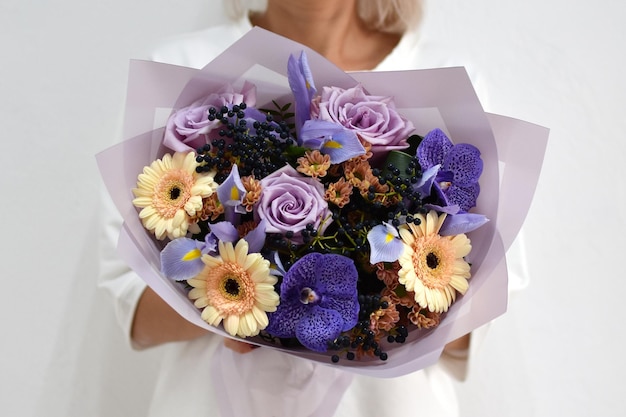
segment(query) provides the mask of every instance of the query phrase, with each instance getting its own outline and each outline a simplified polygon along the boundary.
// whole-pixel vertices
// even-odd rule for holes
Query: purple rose
[[[371,150],[375,157],[382,157],[391,150],[404,149],[408,147],[407,139],[414,129],[412,122],[401,116],[396,110],[392,97],[374,96],[366,94],[361,84],[349,89],[344,89],[336,87],[324,87],[320,97],[314,99],[311,112],[313,117],[341,124],[347,129],[354,130],[361,139],[369,142],[372,146]]]
[[[325,191],[323,186],[317,179],[302,176],[291,165],[287,165],[269,175],[260,181],[261,189],[261,195],[255,211],[259,218],[266,220],[266,233],[280,233],[293,232],[292,240],[296,243],[302,243],[301,231],[305,229],[309,223],[320,233],[327,227],[331,214],[327,203],[323,198]]]
[[[219,109],[224,106],[231,108],[244,102],[251,109],[256,103],[256,85],[246,82],[239,93],[235,92],[232,85],[227,85],[220,91],[203,98],[186,107],[178,110],[170,116],[167,122],[164,137],[163,144],[170,149],[179,152],[195,151],[210,141],[209,133],[221,125],[221,122],[215,120],[211,121],[208,117],[208,110],[212,107]]]

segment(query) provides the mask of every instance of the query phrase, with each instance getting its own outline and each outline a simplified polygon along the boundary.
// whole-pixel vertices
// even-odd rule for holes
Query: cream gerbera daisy
[[[279,302],[279,297],[274,288],[278,278],[270,274],[269,262],[257,253],[248,254],[248,243],[242,239],[233,247],[232,243],[219,242],[219,258],[208,255],[202,257],[205,266],[201,273],[194,278],[187,281],[193,288],[188,295],[194,302],[195,306],[203,309],[201,316],[203,320],[216,327],[223,321],[224,328],[229,334],[244,337],[256,335],[269,324],[267,312],[275,312]]]
[[[414,216],[422,221],[418,226],[412,223],[401,226],[399,233],[405,245],[405,249],[399,259],[401,268],[398,274],[400,283],[404,285],[407,290],[415,292],[415,301],[424,308],[437,313],[446,312],[456,297],[456,291],[463,294],[467,291],[470,275],[470,265],[463,259],[471,250],[470,241],[465,234],[461,234],[453,236],[440,236],[438,233],[447,214],[438,215],[436,211],[430,211],[425,218],[421,213]]]
[[[137,188],[133,189],[135,197],[133,204],[137,207],[142,209],[139,215],[144,226],[160,240],[166,237],[173,239],[185,236],[193,219],[197,218],[203,208],[203,198],[208,197],[217,189],[217,185],[214,181],[214,173],[197,173],[196,168],[198,164],[195,159],[195,154],[191,152],[187,153],[177,152],[173,155],[165,154],[162,159],[158,159],[149,166],[144,168],[143,173],[138,176]]]

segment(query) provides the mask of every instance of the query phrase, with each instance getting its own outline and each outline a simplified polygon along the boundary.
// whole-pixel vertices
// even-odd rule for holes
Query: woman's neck
[[[305,45],[320,53],[336,65],[346,71],[355,70],[369,70],[375,68],[393,49],[399,41],[400,36],[380,32],[368,29],[358,17],[356,10],[356,0],[344,0],[339,2],[335,0],[316,0],[312,1],[294,0],[268,0],[267,10],[263,13],[251,16],[252,24],[258,26]]]

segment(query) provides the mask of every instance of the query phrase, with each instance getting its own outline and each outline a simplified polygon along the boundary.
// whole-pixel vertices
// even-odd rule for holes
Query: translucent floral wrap
[[[287,80],[287,58],[305,50],[317,85],[349,88],[361,83],[370,94],[394,97],[397,111],[412,122],[418,134],[423,135],[435,128],[441,129],[456,143],[469,143],[480,149],[484,164],[476,210],[489,218],[490,222],[469,234],[473,248],[467,260],[472,263],[472,275],[468,292],[453,304],[439,326],[418,338],[418,332],[410,333],[406,343],[389,346],[389,359],[383,362],[378,359],[330,363],[330,354],[268,345],[275,352],[267,353],[260,362],[257,354],[243,355],[233,361],[231,352],[218,351],[212,375],[221,383],[216,386],[227,399],[230,387],[240,387],[250,375],[263,379],[256,387],[282,386],[281,374],[269,370],[281,369],[296,373],[283,365],[280,352],[309,361],[306,366],[315,368],[315,377],[325,379],[324,386],[340,388],[331,393],[340,398],[349,380],[347,371],[381,377],[399,376],[425,368],[437,361],[445,344],[468,333],[504,313],[507,305],[507,273],[505,253],[519,231],[529,208],[538,179],[547,141],[548,129],[525,122],[484,112],[464,67],[412,71],[345,73],[310,49],[261,29],[255,28],[201,70],[143,61],[131,61],[123,142],[100,153],[97,158],[103,179],[115,204],[125,220],[119,243],[119,253],[129,266],[171,306],[190,322],[226,337],[228,333],[204,322],[180,285],[165,278],[160,272],[159,252],[162,248],[144,228],[131,201],[137,177],[144,167],[165,153],[162,143],[165,123],[172,110],[182,108],[221,88],[228,82],[240,88],[247,81],[256,84],[258,107],[270,107],[271,100],[290,101],[291,93]],[[325,390],[319,390],[318,397],[310,392],[303,400],[315,411],[317,407],[335,407],[336,403]],[[222,412],[226,415],[244,412],[231,402]],[[260,338],[245,339],[249,343],[267,345]],[[302,378],[311,378],[312,371],[302,372]],[[238,370],[231,372],[224,367],[226,363]],[[294,401],[293,407],[302,406],[302,402]]]

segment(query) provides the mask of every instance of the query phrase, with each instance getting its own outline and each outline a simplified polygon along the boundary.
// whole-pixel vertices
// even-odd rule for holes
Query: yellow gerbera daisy
[[[160,240],[166,237],[173,239],[185,236],[192,222],[203,209],[203,198],[209,197],[217,189],[217,185],[214,181],[214,173],[197,173],[196,168],[198,164],[195,159],[195,154],[191,152],[187,153],[177,152],[173,155],[165,154],[162,159],[155,160],[151,165],[144,168],[143,173],[138,176],[137,188],[132,190],[136,198],[132,201],[135,206],[142,209],[139,214],[144,226]]]
[[[219,258],[208,255],[202,257],[205,266],[201,273],[194,278],[187,281],[193,288],[188,295],[194,302],[195,306],[203,309],[201,316],[203,320],[216,327],[223,321],[224,328],[229,334],[244,337],[256,335],[269,324],[267,312],[274,312],[279,303],[279,295],[273,290],[278,278],[270,274],[269,262],[257,253],[248,254],[248,243],[244,240],[239,240],[235,247],[229,242],[218,242]]]
[[[447,214],[438,215],[436,211],[430,211],[426,217],[420,214],[413,216],[420,219],[421,223],[417,225],[411,223],[401,226],[399,233],[405,245],[405,249],[399,259],[401,268],[398,274],[400,283],[404,285],[407,290],[415,292],[415,300],[421,307],[437,313],[446,312],[456,297],[456,291],[463,294],[467,291],[470,275],[470,265],[463,259],[471,250],[470,241],[465,234],[461,234],[453,236],[440,236],[438,233]]]

